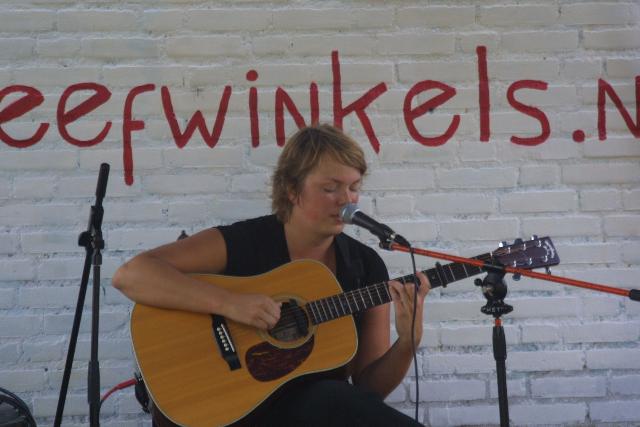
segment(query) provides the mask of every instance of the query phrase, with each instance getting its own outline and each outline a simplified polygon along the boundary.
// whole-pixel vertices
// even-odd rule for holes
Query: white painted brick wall
[[[343,108],[381,82],[387,89],[365,109],[381,146],[376,154],[355,113],[344,117],[344,127],[362,144],[370,164],[360,206],[424,248],[471,256],[497,249],[497,242],[535,234],[552,236],[562,263],[553,273],[627,289],[640,288],[640,145],[609,95],[605,103],[607,140],[598,140],[598,78],[610,83],[637,129],[635,77],[640,76],[640,5],[633,0],[526,2],[499,0],[406,3],[398,0],[368,4],[306,0],[253,1],[95,2],[25,0],[4,2],[0,7],[0,89],[23,84],[41,92],[45,101],[23,116],[1,123],[0,129],[15,138],[31,138],[40,122],[50,124],[41,142],[22,150],[0,142],[0,385],[22,395],[42,425],[52,424],[85,251],[77,245],[77,236],[85,228],[100,162],[111,163],[104,218],[105,240],[101,309],[101,367],[103,391],[132,376],[134,365],[129,338],[130,302],[108,283],[117,266],[137,252],[174,240],[183,229],[189,232],[269,212],[268,187],[272,169],[281,150],[275,143],[275,89],[282,86],[309,124],[309,84],[318,85],[320,121],[333,122],[332,50],[339,53]],[[507,277],[514,312],[504,316],[512,425],[635,425],[640,423],[640,302],[526,278],[517,283]],[[479,311],[485,300],[469,279],[432,292],[425,307],[425,333],[419,349],[420,419],[433,426],[495,424],[499,423],[490,320]],[[113,124],[103,143],[80,149],[61,138],[55,113],[64,89],[79,82],[100,83],[112,93],[107,102],[67,127],[73,137],[91,139],[109,120]],[[423,80],[436,80],[455,88],[456,96],[413,122],[423,136],[442,135],[456,114],[462,120],[454,136],[442,146],[430,147],[417,143],[408,132],[402,109],[409,89]],[[211,133],[224,87],[233,88],[218,145],[209,149],[198,130],[183,149],[176,147],[162,104],[161,86],[168,87],[181,133],[196,111],[201,111]],[[90,314],[87,301],[63,426],[87,426],[86,367],[89,351]],[[114,394],[102,408],[102,425],[117,427],[151,427],[129,390]],[[522,89],[513,94],[520,103],[542,110],[550,123],[550,137],[540,145],[527,147],[511,143],[511,136],[532,137],[541,133],[539,121],[514,109],[506,96],[512,84],[524,79],[545,81],[547,90]],[[135,98],[131,118],[144,121],[145,128],[132,132],[133,184],[124,183],[123,110],[129,90],[145,83],[156,88]],[[489,89],[489,141],[481,142],[478,46],[485,46]],[[413,370],[386,402],[412,416],[415,397]],[[251,148],[249,88],[257,87],[260,146]],[[407,254],[380,252],[393,274],[406,274],[411,266]],[[349,227],[349,233],[375,247],[376,242],[369,232]],[[75,93],[66,104],[67,111],[90,97],[90,93]],[[438,89],[417,94],[413,108],[435,97]],[[23,95],[15,93],[0,99],[0,112]],[[288,135],[297,127],[288,112],[283,114]],[[584,130],[585,142],[574,143],[574,130]],[[420,258],[419,268],[431,268],[436,260]],[[253,68],[260,77],[249,83],[246,73]]]
[[[548,398],[585,397],[603,397],[606,393],[606,377],[591,377],[569,378],[561,377],[563,378],[541,378],[532,380],[531,385],[532,395],[537,397]]]
[[[610,384],[610,388],[612,392],[616,394],[627,395],[636,395],[640,394],[640,376],[629,376],[619,377],[615,377],[611,378]]]
[[[455,381],[425,381],[420,383],[420,394],[421,398],[428,402],[439,401],[464,400],[476,400],[484,398],[486,394],[486,385],[485,381],[477,380],[459,380]],[[415,401],[415,386],[413,383],[409,388],[412,401]]]
[[[590,411],[591,417],[594,421],[609,422],[635,422],[639,415],[640,401],[636,400],[617,401],[604,402],[592,402],[590,405]]]
[[[512,405],[510,408],[510,416],[513,420],[514,424],[523,425],[528,425],[544,423],[549,425],[560,424],[573,424],[582,422],[585,418],[587,413],[587,408],[585,403],[555,403],[553,404],[540,404],[530,405],[532,404]],[[544,416],[544,421],[540,419]]]
[[[604,230],[608,235],[615,236],[620,236],[624,237],[629,236],[640,236],[640,216],[636,215],[621,215],[617,216],[604,217]]]
[[[549,31],[544,33],[531,31],[529,32],[522,32],[504,33],[502,39],[501,47],[508,51],[517,52],[537,52],[541,53],[550,52],[558,52],[574,50],[577,48],[579,35],[576,31]]]
[[[584,47],[588,49],[609,49],[613,50],[636,49],[640,46],[640,31],[636,29],[616,29],[614,30],[588,30],[583,32],[584,40],[583,38]]]
[[[577,205],[577,197],[575,191],[553,191],[539,192],[527,191],[529,192],[508,193],[502,196],[500,203],[501,211],[506,213],[543,212],[553,212],[572,211],[576,209]]]
[[[637,366],[640,365],[640,352],[636,349],[601,349],[596,350],[588,350],[586,353],[586,367],[593,369],[637,369]]]
[[[396,14],[396,25],[401,28],[411,28],[415,27],[419,28],[430,27],[459,27],[472,25],[475,23],[476,11],[475,7],[471,6],[459,6],[455,5],[439,6],[434,5],[429,7],[406,7],[398,10]]]
[[[561,21],[566,24],[574,25],[595,24],[627,24],[635,22],[638,15],[638,6],[630,2],[623,2],[620,4],[600,4],[594,1],[593,3],[575,4],[571,4],[561,5],[560,11]]]
[[[56,17],[57,29],[61,32],[112,32],[131,31],[136,29],[136,15],[134,11],[130,10],[84,10],[59,10]]]
[[[499,424],[499,415],[494,406],[482,405],[466,405],[462,406],[455,406],[445,407],[433,405],[429,412],[429,424],[434,426],[447,425]]]
[[[481,24],[488,26],[505,26],[522,25],[535,26],[555,23],[558,17],[558,9],[553,5],[511,5],[487,6],[479,8],[479,20]]]

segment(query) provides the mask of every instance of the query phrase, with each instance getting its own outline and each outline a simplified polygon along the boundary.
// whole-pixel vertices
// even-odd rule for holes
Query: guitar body
[[[227,319],[228,331],[240,362],[240,368],[233,370],[222,356],[215,338],[211,315],[164,309],[135,304],[131,319],[131,333],[135,356],[151,398],[157,409],[171,422],[182,426],[197,427],[227,425],[243,421],[290,381],[307,375],[331,371],[347,364],[355,355],[357,348],[357,334],[354,320],[349,316],[314,325],[306,318],[308,330],[302,331],[290,322],[283,322],[289,328],[276,338],[268,333]],[[242,293],[261,293],[288,304],[294,302],[301,307],[307,302],[341,293],[342,289],[332,273],[322,264],[316,261],[304,260],[289,263],[262,275],[246,277],[232,277],[217,275],[196,275],[197,278],[219,287]]]

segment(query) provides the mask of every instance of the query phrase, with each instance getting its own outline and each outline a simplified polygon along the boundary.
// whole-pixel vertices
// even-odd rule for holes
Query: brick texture
[[[138,252],[175,240],[182,229],[188,233],[270,212],[270,177],[279,154],[276,90],[284,89],[307,124],[311,122],[313,82],[317,85],[319,121],[333,123],[335,110],[344,109],[343,127],[363,147],[369,166],[359,203],[361,207],[422,248],[471,256],[496,250],[499,241],[550,235],[562,260],[552,273],[627,289],[640,288],[640,129],[636,80],[640,75],[640,4],[636,1],[518,1],[508,0],[407,2],[400,0],[365,2],[303,0],[239,1],[190,0],[150,1],[9,0],[0,5],[0,339],[0,386],[21,394],[41,425],[52,425],[85,251],[76,241],[86,226],[100,163],[109,162],[111,170],[105,201],[100,343],[103,389],[127,380],[135,368],[129,336],[130,302],[109,283],[117,267]],[[640,304],[625,298],[528,278],[518,282],[506,277],[513,312],[503,317],[508,349],[507,373],[512,425],[640,425]],[[386,402],[412,416],[416,379],[420,388],[421,421],[434,426],[499,424],[490,318],[479,311],[486,301],[470,278],[431,291],[425,306],[424,335],[418,349],[418,379],[411,370]],[[76,427],[89,425],[86,385],[90,322],[89,300],[82,318],[78,350],[62,425]],[[113,395],[101,409],[104,426],[131,427],[150,426],[150,419],[140,411],[130,391]],[[393,277],[408,274],[412,264],[407,254],[379,250]],[[350,226],[345,231],[374,248],[378,240],[365,230]],[[283,116],[286,135],[298,127],[286,105]],[[378,84],[382,93],[365,106],[362,97]],[[433,268],[436,259],[417,258],[419,269]],[[231,89],[225,116],[221,111],[226,86]],[[486,87],[479,81],[485,70],[481,46],[486,47]],[[94,89],[70,89],[78,83],[94,83]],[[606,88],[604,108],[599,107],[599,89]],[[132,89],[144,85],[150,90],[133,97]],[[40,140],[28,142],[42,125]],[[253,95],[257,105],[252,135]],[[103,139],[91,142],[108,125]],[[131,117],[124,116],[129,98]]]

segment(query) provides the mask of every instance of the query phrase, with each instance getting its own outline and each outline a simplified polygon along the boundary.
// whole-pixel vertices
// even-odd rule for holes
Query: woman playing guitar
[[[374,250],[343,233],[344,224],[340,216],[341,208],[348,203],[357,203],[366,165],[363,152],[356,142],[334,127],[327,125],[315,125],[300,130],[288,140],[281,154],[273,177],[272,198],[273,214],[205,230],[186,238],[137,255],[119,268],[113,278],[113,284],[135,303],[168,309],[219,315],[231,321],[250,326],[264,332],[273,329],[280,319],[283,302],[259,292],[243,293],[205,283],[191,273],[213,273],[231,276],[250,276],[262,274],[295,260],[308,259],[319,261],[332,272],[345,291],[387,280],[388,274],[384,263]],[[401,383],[411,363],[413,354],[411,333],[414,285],[390,281],[389,288],[394,305],[397,340],[390,344],[390,308],[388,303],[354,315],[357,332],[357,352],[345,368],[333,370],[330,376],[309,376],[280,389],[259,412],[244,420],[254,425],[293,426],[396,426],[417,424],[413,419],[385,404],[383,399]],[[429,281],[419,272],[421,284],[417,296],[417,312],[415,322],[415,341],[417,346],[422,336],[422,316],[424,299],[429,290]]]

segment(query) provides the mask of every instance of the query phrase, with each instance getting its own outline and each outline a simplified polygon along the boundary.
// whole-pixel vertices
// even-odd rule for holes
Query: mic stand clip
[[[384,227],[384,232],[374,233],[380,240],[379,247],[386,250],[392,251],[392,244],[398,244],[407,248],[410,250],[411,245],[407,239],[400,235],[394,232],[391,228],[384,224],[382,224],[383,229]]]

